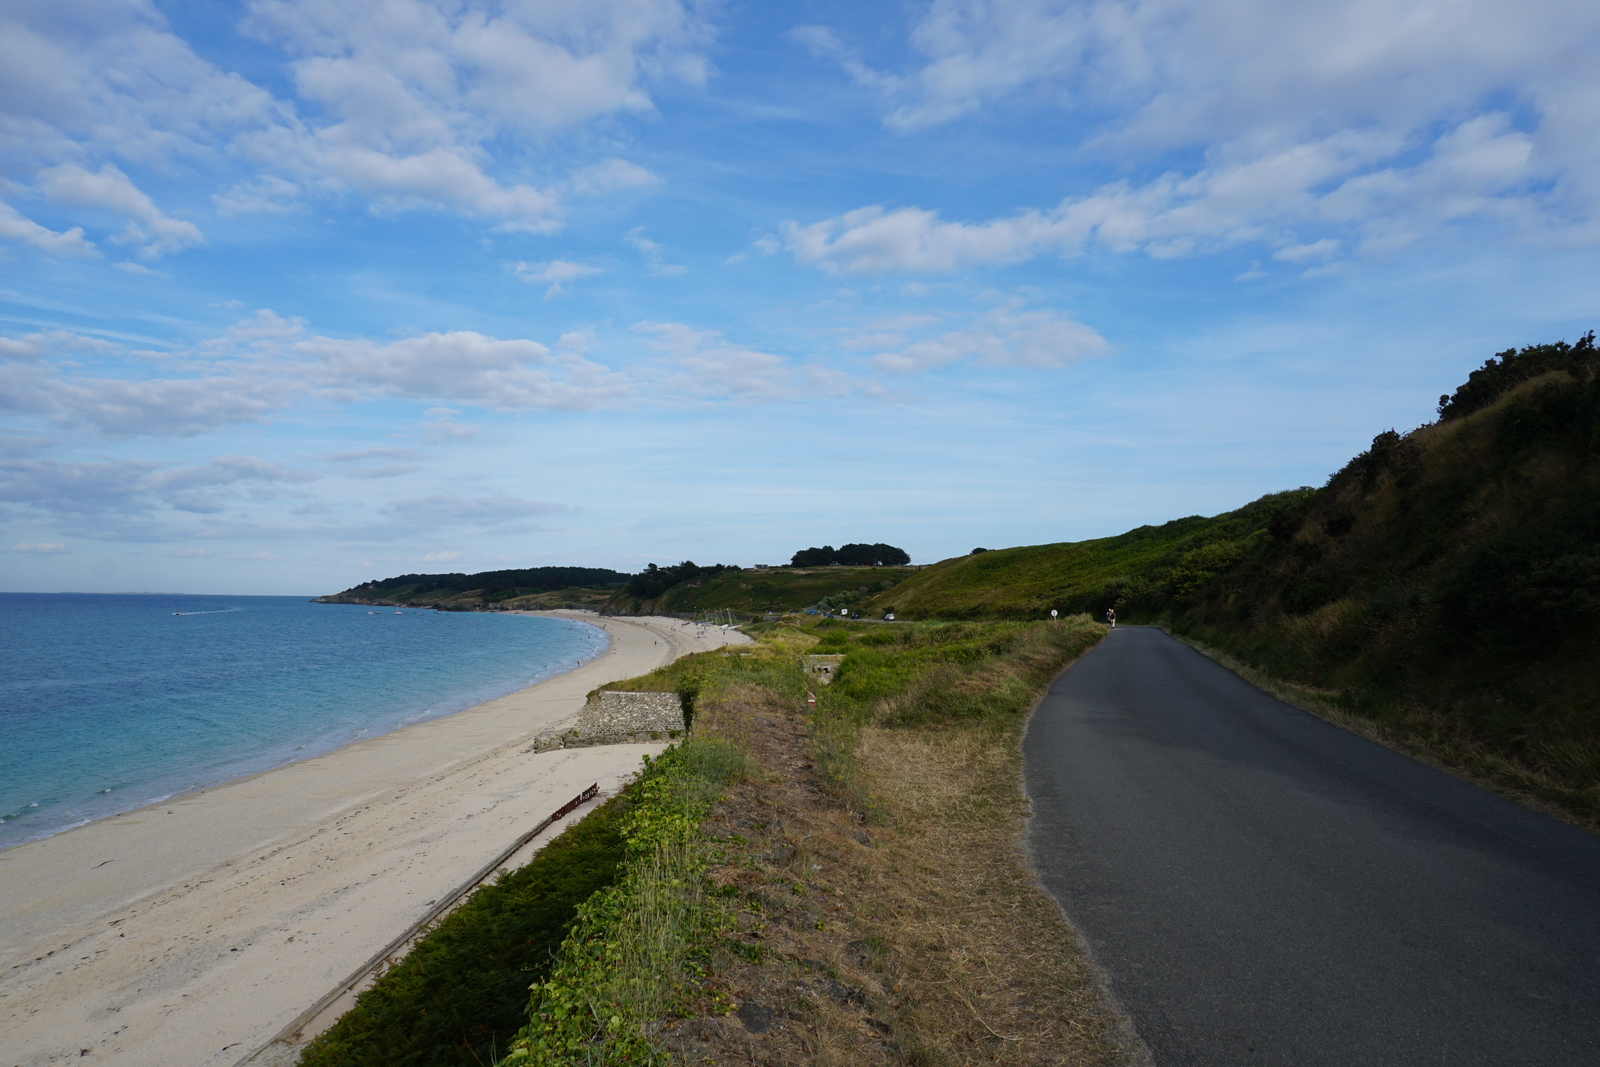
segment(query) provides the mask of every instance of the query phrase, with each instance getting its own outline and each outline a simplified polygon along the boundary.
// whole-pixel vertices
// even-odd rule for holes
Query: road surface
[[[1044,882],[1085,937],[1160,1067],[1510,1065],[1600,1065],[1600,839],[1488,793],[1286,706],[1153,627],[1120,627],[1056,681],[1033,715],[1023,746],[1032,812],[1028,842]]]

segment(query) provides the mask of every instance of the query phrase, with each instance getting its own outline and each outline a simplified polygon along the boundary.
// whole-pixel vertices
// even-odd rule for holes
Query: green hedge
[[[546,976],[582,902],[617,879],[626,846],[618,824],[631,806],[631,786],[541,849],[532,862],[479,889],[440,922],[406,957],[359,997],[356,1006],[306,1048],[299,1063],[308,1067],[479,1067],[503,1056],[511,1037],[527,1023],[528,987]]]

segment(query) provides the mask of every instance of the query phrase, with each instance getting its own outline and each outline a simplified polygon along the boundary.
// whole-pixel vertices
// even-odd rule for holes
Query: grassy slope
[[[1339,711],[1365,717],[1384,740],[1444,763],[1505,791],[1547,802],[1583,824],[1600,825],[1600,508],[1600,379],[1591,363],[1531,377],[1477,412],[1400,435],[1385,433],[1323,488],[1275,494],[1214,518],[1190,518],[1092,541],[1002,550],[944,561],[867,602],[864,611],[892,608],[909,618],[1038,618],[1051,608],[1100,616],[1112,605],[1126,621],[1163,622],[1270,675],[1319,690]]]
[[[1174,628],[1221,648],[1274,675],[1331,691],[1335,704],[1373,719],[1386,734],[1503,788],[1532,794],[1593,825],[1600,821],[1600,475],[1600,382],[1557,372],[1524,383],[1496,403],[1464,418],[1421,428],[1362,455],[1300,509],[1286,514],[1234,569],[1170,611]]]
[[[746,614],[796,611],[815,604],[818,600],[844,592],[858,591],[870,596],[919,572],[915,567],[828,567],[811,569],[781,568],[727,572],[702,582],[687,582],[673,587],[653,602],[618,595],[607,606],[607,610],[635,614],[708,611],[724,609]]]
[[[1053,608],[1065,614],[1087,612],[1099,619],[1108,607],[1122,608],[1134,595],[1148,596],[1166,587],[1186,591],[1202,583],[1241,557],[1264,532],[1274,511],[1299,503],[1311,491],[1298,490],[1269,496],[1235,511],[1208,518],[1194,516],[1091,541],[1004,549],[942,561],[868,602],[870,611],[893,611],[904,618],[1042,618]]]
[[[1060,623],[964,622],[881,626],[833,621],[755,625],[757,647],[692,655],[616,689],[674,689],[695,694],[696,718],[688,750],[711,745],[747,754],[748,773],[724,785],[685,862],[657,863],[640,851],[618,889],[589,906],[547,981],[536,986],[514,1064],[778,1063],[847,1065],[1124,1064],[1132,1059],[1115,1006],[1106,1000],[1071,931],[1021,859],[1018,738],[1031,703],[1065,664],[1099,640],[1104,630],[1081,616]],[[810,648],[845,654],[844,667],[808,715],[799,655]],[[675,917],[659,948],[630,949],[645,914]],[[746,1029],[746,1019],[768,1018],[779,1025]]]
[[[884,596],[874,598],[873,605],[909,618],[1002,617],[1040,617],[1090,595],[1118,578],[1140,573],[1185,539],[1209,530],[1217,520],[1190,516],[1158,527],[1143,527],[1119,536],[1082,542],[1011,548],[945,560]]]

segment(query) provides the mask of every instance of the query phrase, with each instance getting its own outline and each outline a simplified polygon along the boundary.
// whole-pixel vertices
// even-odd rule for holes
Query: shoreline
[[[162,771],[146,780],[130,783],[133,794],[120,802],[129,806],[96,805],[96,797],[70,799],[66,813],[74,819],[52,828],[30,830],[25,837],[10,837],[0,844],[0,856],[13,849],[110,819],[126,816],[299,763],[418,724],[453,716],[552,680],[603,658],[614,644],[606,629],[578,613],[561,611],[548,613],[509,611],[492,613],[506,615],[547,616],[581,624],[599,632],[604,643],[600,649],[571,667],[558,663],[532,675],[517,672],[480,685],[470,684],[431,699],[430,706],[422,709],[391,710],[364,723],[348,723],[349,732],[337,739],[312,740],[308,751],[271,751],[237,754],[227,766],[190,770]],[[129,792],[129,786],[118,786],[117,793]]]
[[[682,655],[748,639],[712,629],[702,639],[676,619],[598,617],[582,611],[521,612],[587,622],[609,634],[608,650],[581,666],[508,695],[305,759],[74,828],[0,852],[0,958],[0,1041],[19,1065],[108,1053],[127,1064],[233,1064],[270,1040],[282,1027],[517,837],[594,781],[612,793],[657,745],[625,745],[535,754],[523,751],[535,734],[570,721],[594,687],[647,672]]]
[[[577,665],[534,676],[526,685],[516,685],[503,693],[483,699],[474,699],[474,687],[464,688],[458,696],[441,700],[446,705],[455,705],[459,698],[468,701],[453,710],[435,713],[424,712],[404,720],[395,720],[379,733],[366,733],[366,728],[328,749],[324,749],[240,774],[228,774],[213,781],[198,781],[138,802],[133,806],[84,817],[54,830],[43,830],[32,837],[23,838],[12,845],[0,845],[0,858],[12,849],[42,841],[110,819],[137,814],[164,803],[169,803],[238,782],[248,781],[259,774],[269,774],[284,768],[359,744],[386,736],[402,729],[452,717],[505,697],[517,694],[581,669],[610,653],[613,640],[603,627],[580,617],[575,613],[540,613],[536,611],[502,611],[494,614],[519,614],[523,616],[542,616],[557,617],[593,627],[605,636],[605,643],[599,651]],[[501,685],[483,686],[493,691]]]

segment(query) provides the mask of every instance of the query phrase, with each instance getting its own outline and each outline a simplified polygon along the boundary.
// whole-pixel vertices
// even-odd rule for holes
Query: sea
[[[580,621],[495,613],[466,613],[314,603],[303,597],[136,594],[0,594],[0,850],[180,794],[306,758],[419,721],[445,716],[569,670],[603,653],[608,640],[603,631]]]

